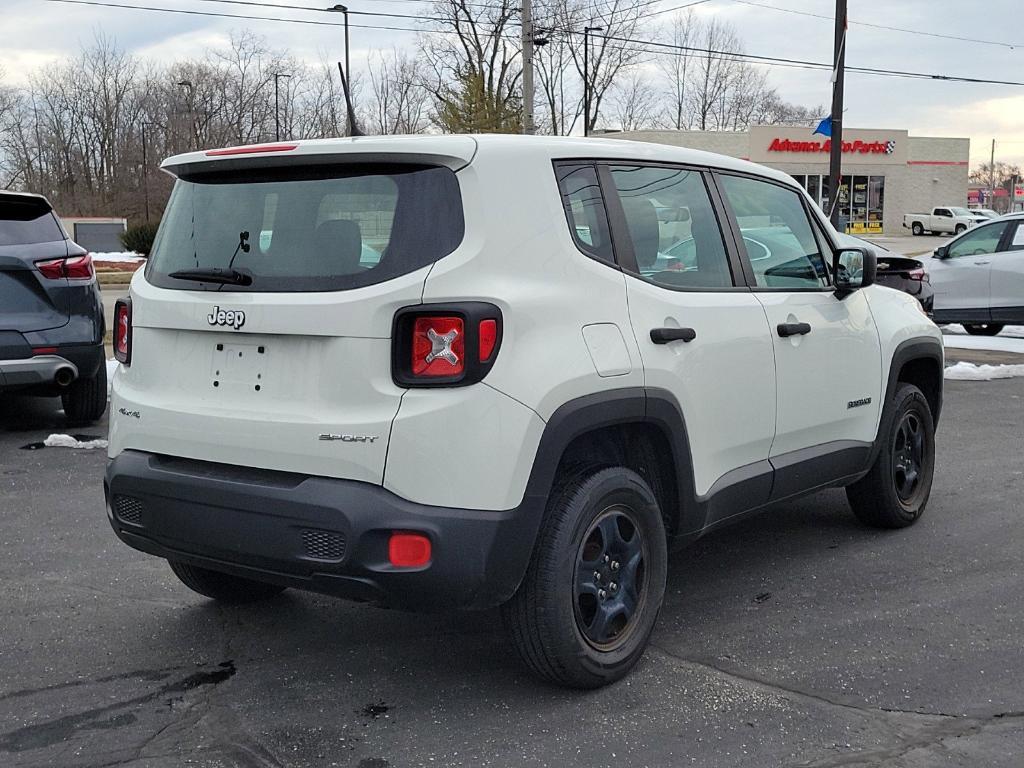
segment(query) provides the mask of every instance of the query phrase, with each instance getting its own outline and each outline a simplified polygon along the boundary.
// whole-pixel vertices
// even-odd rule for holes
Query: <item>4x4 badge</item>
[[[223,310],[219,306],[215,306],[207,318],[208,322],[211,326],[223,325],[224,326],[230,326],[237,330],[243,326],[245,322],[245,312],[238,310]]]

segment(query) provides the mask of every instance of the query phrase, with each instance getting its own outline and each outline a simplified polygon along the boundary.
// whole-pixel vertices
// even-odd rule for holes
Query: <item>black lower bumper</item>
[[[513,596],[529,562],[543,507],[528,497],[520,507],[506,511],[484,511],[434,507],[411,503],[380,487],[366,483],[247,468],[163,456],[127,450],[108,463],[104,486],[109,520],[120,540],[143,552],[265,582],[417,610],[491,607]],[[388,560],[388,542],[393,531],[419,532],[431,538],[432,561],[419,569],[395,568]]]

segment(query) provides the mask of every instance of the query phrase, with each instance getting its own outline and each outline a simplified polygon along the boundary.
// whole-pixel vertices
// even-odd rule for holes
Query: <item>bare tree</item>
[[[688,78],[691,61],[689,52],[680,50],[660,54],[656,60],[657,66],[667,85],[666,89],[669,99],[662,113],[662,122],[675,130],[682,130],[689,127],[689,116],[687,107],[688,85]],[[675,16],[669,24],[666,40],[670,45],[686,48],[691,46],[693,39],[698,32],[699,26],[691,9],[682,14]]]
[[[649,74],[637,68],[632,70],[612,86],[607,99],[610,115],[622,131],[633,131],[651,127],[658,102],[658,92],[650,83]]]
[[[518,88],[521,75],[520,42],[514,22],[518,19],[520,10],[516,0],[494,0],[490,3],[470,2],[466,0],[439,0],[434,5],[434,20],[429,29],[446,34],[422,36],[420,40],[421,53],[428,64],[431,78],[429,86],[435,103],[434,122],[443,129],[450,131],[492,131],[515,130],[521,117]]]
[[[408,134],[421,133],[428,127],[431,103],[430,92],[425,85],[422,59],[395,48],[389,53],[378,52],[371,54],[369,64],[369,77],[372,96],[368,109],[370,129],[381,134]]]

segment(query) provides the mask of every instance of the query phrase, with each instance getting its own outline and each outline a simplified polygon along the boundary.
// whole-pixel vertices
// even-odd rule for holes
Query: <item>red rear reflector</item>
[[[463,373],[465,367],[464,358],[465,349],[464,336],[464,323],[462,317],[417,317],[414,324],[413,334],[411,370],[414,376],[435,377],[457,376]]]
[[[38,347],[32,348],[33,355],[48,355],[57,353],[58,348],[54,346],[50,347]]]
[[[131,304],[122,299],[115,304],[114,319],[113,344],[115,358],[123,364],[130,365],[131,359],[131,344],[132,338],[131,315]]]
[[[65,277],[64,270],[65,258],[36,262],[36,266],[40,272],[45,277],[49,279],[60,279]]]
[[[480,321],[479,326],[479,362],[485,362],[489,360],[493,352],[497,342],[497,321],[494,319],[485,319]]]
[[[431,540],[426,536],[421,534],[403,533],[393,533],[389,542],[389,561],[392,566],[409,568],[426,566],[430,561],[432,553]]]
[[[206,156],[218,156],[263,153],[289,151],[296,149],[298,145],[293,143],[289,144],[279,143],[281,144],[266,144],[232,147],[208,150],[205,152]]]

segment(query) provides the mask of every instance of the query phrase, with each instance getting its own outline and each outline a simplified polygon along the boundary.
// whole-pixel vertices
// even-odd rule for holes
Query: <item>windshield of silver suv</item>
[[[391,165],[323,168],[297,167],[265,170],[259,173],[208,173],[177,180],[147,266],[146,279],[159,287],[188,290],[219,290],[224,280],[213,279],[219,274],[231,270],[244,276],[232,284],[231,290],[300,292],[341,290],[375,284],[421,268],[452,252],[463,239],[464,227],[461,196],[454,172],[444,167]]]

